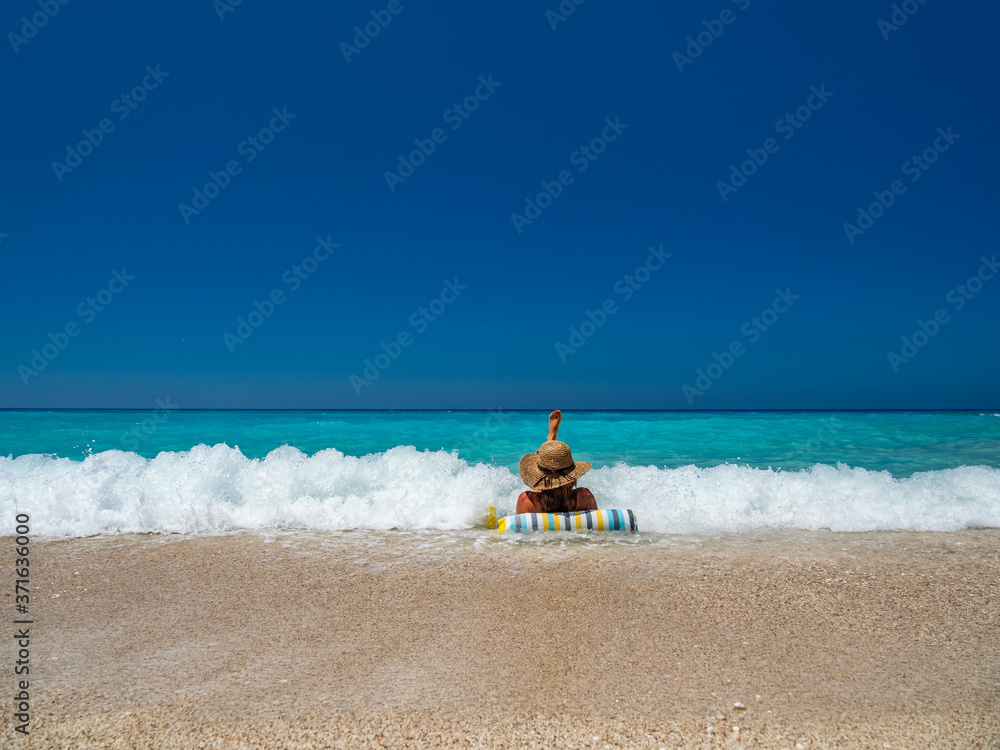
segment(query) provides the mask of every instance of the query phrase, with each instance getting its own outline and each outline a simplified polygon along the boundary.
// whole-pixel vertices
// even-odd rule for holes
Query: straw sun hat
[[[536,453],[524,455],[519,464],[519,472],[522,479],[532,490],[540,491],[548,489],[554,489],[572,483],[592,468],[590,463],[580,461],[574,462],[569,446],[561,441],[546,441]]]

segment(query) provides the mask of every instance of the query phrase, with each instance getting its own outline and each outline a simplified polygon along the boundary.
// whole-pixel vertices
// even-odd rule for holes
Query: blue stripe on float
[[[523,532],[545,529],[554,530],[574,530],[578,528],[592,530],[600,528],[607,531],[628,530],[632,532],[638,532],[638,521],[635,513],[629,509],[610,509],[604,510],[551,513],[532,513],[514,514],[503,519],[506,531]]]

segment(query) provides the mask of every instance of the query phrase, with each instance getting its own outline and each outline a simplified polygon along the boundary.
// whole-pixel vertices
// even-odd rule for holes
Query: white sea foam
[[[152,459],[117,450],[95,454],[82,461],[39,455],[0,458],[0,535],[13,535],[16,512],[30,513],[32,535],[77,536],[111,532],[164,532],[209,533],[235,529],[304,528],[323,530],[368,529],[459,529],[473,527],[489,504],[511,513],[523,484],[505,467],[466,463],[454,453],[423,451],[405,445],[358,459],[331,449],[310,456],[285,445],[261,459],[247,459],[236,447],[199,445],[186,452],[164,452]],[[635,509],[642,531],[703,534],[773,528],[850,530],[955,530],[972,527],[1000,527],[1000,469],[978,465],[921,473],[904,478],[847,466],[817,465],[797,473],[732,465],[667,469],[621,465],[591,470],[584,483],[593,490],[601,507]]]

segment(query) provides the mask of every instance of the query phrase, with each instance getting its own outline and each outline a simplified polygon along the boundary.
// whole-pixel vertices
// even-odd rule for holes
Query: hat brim
[[[572,483],[592,468],[590,462],[576,461],[571,469],[556,473],[543,471],[538,466],[538,454],[525,454],[519,462],[519,474],[526,485],[535,491],[540,491],[557,488]]]

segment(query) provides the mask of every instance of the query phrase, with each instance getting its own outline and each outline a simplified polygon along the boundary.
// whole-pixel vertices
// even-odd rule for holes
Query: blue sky
[[[998,146],[999,7],[986,4],[958,7],[935,0],[773,8],[754,0],[615,4],[598,0],[487,5],[416,1],[268,4],[257,2],[100,3],[17,0],[2,13],[5,166],[0,213],[3,336],[0,407],[153,407],[158,397],[188,408],[984,408],[1000,406],[1000,280],[995,280]]]

